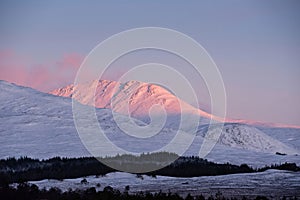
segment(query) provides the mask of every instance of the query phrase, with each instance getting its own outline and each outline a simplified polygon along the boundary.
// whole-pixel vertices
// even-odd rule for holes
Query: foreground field
[[[217,176],[208,176],[189,178],[184,178],[166,177],[160,176],[152,177],[144,175],[137,176],[132,174],[117,172],[98,177],[96,176],[90,176],[81,178],[58,180],[49,179],[38,181],[34,181],[28,182],[37,185],[40,189],[47,188],[56,187],[64,191],[68,191],[71,187],[73,190],[78,189],[87,189],[93,187],[95,187],[97,191],[102,191],[105,187],[109,186],[120,191],[125,191],[126,186],[129,186],[129,194],[135,194],[141,191],[154,193],[162,191],[167,193],[169,192],[176,193],[183,197],[187,196],[188,194],[195,195],[202,195],[207,198],[213,194],[220,193],[228,198],[234,197],[241,198],[245,196],[249,198],[255,198],[258,196],[265,196],[269,198],[280,199],[283,197],[300,197],[300,172],[292,172],[280,170],[266,170],[268,171],[257,173],[237,174]],[[13,186],[17,186],[17,184],[13,184]]]

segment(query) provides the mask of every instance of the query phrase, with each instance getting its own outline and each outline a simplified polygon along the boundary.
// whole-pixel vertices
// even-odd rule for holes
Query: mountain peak
[[[147,117],[151,108],[155,105],[162,108],[157,110],[164,109],[167,114],[173,115],[177,115],[182,113],[186,113],[204,116],[205,117],[210,119],[211,115],[188,104],[178,98],[169,91],[161,86],[157,85],[133,80],[122,83],[114,81],[104,80],[97,80],[88,83],[73,85],[74,84],[50,92],[50,94],[60,96],[73,98],[83,104],[90,105],[100,108],[107,108],[119,113],[133,116],[139,118]]]

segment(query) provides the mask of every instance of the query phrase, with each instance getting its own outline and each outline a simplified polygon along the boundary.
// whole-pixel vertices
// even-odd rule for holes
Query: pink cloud
[[[83,60],[83,57],[82,56],[78,54],[73,53],[71,54],[64,55],[63,59],[62,60],[57,62],[57,65],[62,69],[74,69],[75,67],[76,71],[79,67],[79,66]]]
[[[64,55],[61,60],[57,61],[53,63],[41,64],[33,64],[25,58],[19,55],[12,51],[7,50],[5,51],[0,51],[0,79],[37,89],[41,91],[48,92],[59,87],[64,86],[73,82],[77,71],[83,59],[83,57],[78,54],[73,53]]]

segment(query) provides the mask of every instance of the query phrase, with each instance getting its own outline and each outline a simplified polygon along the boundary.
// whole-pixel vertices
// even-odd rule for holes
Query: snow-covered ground
[[[0,158],[27,156],[35,158],[48,158],[56,156],[67,157],[74,157],[91,156],[82,143],[74,125],[72,110],[71,99],[52,95],[39,92],[30,88],[23,87],[8,83],[4,81],[0,81],[0,147]],[[208,160],[221,163],[228,162],[235,164],[247,163],[253,166],[260,166],[269,165],[273,163],[294,162],[300,165],[300,156],[297,156],[300,150],[299,146],[300,142],[300,129],[260,127],[234,123],[227,123],[225,126],[219,142],[207,156]],[[146,152],[156,150],[169,143],[176,132],[170,128],[166,128],[153,138],[149,139],[134,138],[123,133],[115,123],[110,109],[95,109],[101,126],[105,131],[108,138],[118,146],[133,152]],[[184,155],[198,155],[207,126],[206,124],[199,126],[199,130],[192,144]],[[102,146],[96,146],[103,152],[102,156],[109,155],[113,155],[115,152]],[[124,116],[118,114],[118,116],[124,124],[128,119]],[[184,145],[184,140],[175,144],[176,148]],[[281,153],[288,153],[285,156],[275,155],[277,151]],[[143,125],[143,122],[135,120],[135,123]],[[87,128],[92,125],[86,124]],[[81,116],[84,118],[89,116]]]
[[[74,189],[86,189],[94,186],[100,192],[104,187],[109,186],[124,192],[126,185],[130,186],[129,193],[135,193],[141,191],[158,192],[161,190],[164,192],[175,192],[185,197],[189,193],[195,195],[203,194],[204,196],[208,196],[215,194],[219,191],[225,196],[230,197],[238,197],[245,196],[256,197],[257,195],[261,195],[276,198],[284,196],[295,196],[300,197],[300,172],[294,172],[274,170],[267,170],[267,171],[259,173],[226,175],[218,176],[208,176],[189,178],[179,178],[158,176],[155,178],[144,175],[139,177],[133,174],[123,173],[119,172],[115,173],[110,173],[102,177],[91,176],[81,178],[60,180],[47,180],[35,181],[29,182],[37,185],[41,189],[45,187],[47,189],[54,187],[60,188],[61,190],[66,191],[70,188]],[[87,179],[88,184],[82,184],[80,180]]]

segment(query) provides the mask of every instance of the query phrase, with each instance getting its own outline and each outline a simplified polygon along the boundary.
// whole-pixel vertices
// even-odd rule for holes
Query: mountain
[[[117,81],[100,80],[96,80],[88,83],[76,85],[71,85],[61,88],[55,90],[49,93],[58,96],[74,98],[82,104],[94,106],[98,108],[106,108],[125,115],[129,115],[147,122],[150,121],[148,112],[153,105],[159,105],[165,109],[166,113],[170,116],[178,116],[181,112],[183,113],[201,116],[207,121],[213,116],[208,113],[196,108],[181,100],[164,88],[157,85],[135,81],[129,81],[125,83],[115,82]],[[152,114],[156,114],[159,115],[161,110],[157,109],[152,111]]]
[[[49,92],[54,95],[73,98],[82,103],[100,108],[105,108],[114,110],[116,112],[132,116],[143,121],[150,122],[147,118],[149,109],[156,104],[162,105],[170,116],[166,126],[175,129],[180,120],[181,119],[175,115],[179,116],[182,112],[189,115],[198,115],[202,117],[200,122],[200,126],[199,130],[203,138],[208,131],[208,125],[210,118],[217,119],[218,121],[218,118],[192,106],[183,101],[161,86],[137,81],[131,81],[124,83],[114,81],[102,80],[96,80],[89,83],[75,85],[71,85]],[[254,122],[242,120],[226,120],[223,130],[218,142],[221,144],[233,147],[250,150],[275,153],[277,152],[284,152],[290,154],[295,154],[297,151],[272,138],[256,127],[278,127],[271,124],[263,124],[258,122]],[[214,128],[210,130],[213,132],[218,129]],[[179,110],[182,105],[183,111]]]
[[[224,122],[224,119],[212,115],[200,109],[194,107],[180,99],[166,89],[161,86],[137,81],[130,81],[123,83],[107,80],[97,80],[86,83],[75,85],[72,84],[52,91],[49,93],[58,96],[73,98],[83,104],[94,106],[98,108],[106,108],[118,113],[136,118],[148,123],[150,122],[149,113],[150,108],[154,105],[159,105],[164,108],[168,116],[167,126],[175,126],[180,119],[180,114],[182,113],[196,115],[201,117],[200,123],[203,124],[209,123],[210,119],[214,119],[215,121]],[[300,126],[274,123],[266,123],[262,122],[238,119],[238,120],[226,118],[225,122],[243,124],[259,127],[263,127],[294,128],[299,129]],[[160,109],[150,111],[154,114],[161,114]]]
[[[40,92],[30,88],[15,85],[4,81],[0,81],[0,143],[1,147],[0,152],[0,158],[26,156],[37,158],[47,158],[56,156],[69,157],[74,157],[91,156],[82,143],[82,136],[78,135],[74,122],[72,110],[72,103],[70,98],[56,96]],[[238,164],[245,163],[250,163],[254,165],[258,163],[262,165],[269,163],[289,161],[294,162],[300,161],[296,155],[299,151],[300,133],[300,129],[294,129],[276,128],[268,129],[266,127],[262,130],[249,125],[235,123],[225,123],[222,134],[217,144],[207,158],[217,162],[230,162]],[[146,152],[158,150],[162,147],[168,144],[173,137],[177,132],[175,128],[165,127],[159,131],[160,132],[151,139],[145,138],[136,138],[126,135],[115,122],[116,116],[121,125],[128,125],[129,117],[114,113],[109,109],[96,109],[96,114],[100,125],[109,139],[117,146],[132,152]],[[204,137],[207,132],[208,124],[203,124],[198,127],[197,133],[193,142],[187,150],[187,155],[198,155]],[[105,155],[112,155],[119,152],[114,149],[109,149],[104,144],[98,145],[91,140],[90,142]],[[85,123],[83,127],[90,131],[91,136],[97,136],[97,131],[94,124]],[[143,127],[148,125],[141,121],[133,119],[135,124]],[[174,151],[185,144],[184,140],[177,142]],[[275,155],[275,152],[286,153],[290,155],[284,156]],[[89,116],[82,112],[81,119],[87,119]],[[80,105],[84,107],[91,107],[86,105]],[[286,134],[288,138],[281,137]]]

